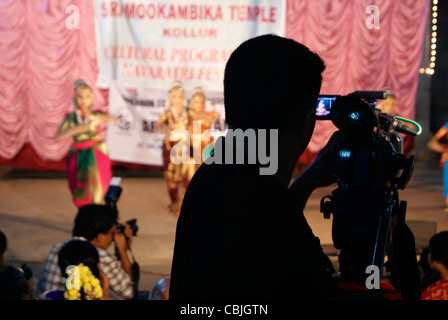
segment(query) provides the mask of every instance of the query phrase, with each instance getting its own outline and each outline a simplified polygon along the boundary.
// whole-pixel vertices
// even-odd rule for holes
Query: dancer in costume
[[[448,138],[448,122],[446,122],[432,137],[429,141],[427,145],[429,149],[436,152],[441,153],[441,157],[439,162],[439,166],[443,169],[443,181],[444,191],[445,207],[444,212],[448,213],[448,145],[440,142],[441,138]]]
[[[101,138],[99,134],[100,129],[110,120],[115,118],[107,114],[98,112],[91,111],[93,103],[93,91],[84,81],[80,80],[75,83],[74,97],[73,101],[76,109],[74,112],[69,112],[61,124],[59,132],[56,138],[61,139],[71,136],[73,137],[73,143],[69,151],[67,159],[67,173],[69,188],[73,197],[74,204],[78,207],[93,203],[100,204],[104,202],[104,196],[108,189],[112,175],[111,163],[109,158],[106,144]]]
[[[185,161],[176,161],[176,163],[171,162],[170,154],[173,147],[179,143],[179,140],[190,142],[186,134],[189,122],[186,110],[184,106],[185,100],[185,93],[184,89],[179,81],[175,81],[171,85],[169,93],[168,103],[169,109],[160,114],[158,123],[155,125],[154,130],[156,132],[163,130],[166,134],[163,145],[163,164],[164,176],[171,201],[169,207],[170,211],[178,215],[183,197],[186,187],[186,171],[188,168],[188,164],[184,164]],[[183,152],[187,152],[188,142],[185,147],[180,149],[177,155],[181,159],[183,155]],[[178,189],[182,186],[182,190]]]
[[[196,171],[205,159],[203,155],[204,147],[213,141],[213,137],[210,137],[207,131],[210,127],[213,121],[219,119],[219,114],[214,111],[210,112],[205,112],[206,104],[206,98],[202,88],[198,87],[193,90],[193,94],[190,102],[188,111],[189,123],[189,131],[191,140],[190,157],[190,165],[187,174],[187,183],[191,180]]]

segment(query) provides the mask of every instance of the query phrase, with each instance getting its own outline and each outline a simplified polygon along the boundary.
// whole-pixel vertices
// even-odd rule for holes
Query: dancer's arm
[[[98,112],[100,113],[96,113],[95,116],[98,120],[98,121],[102,123],[106,123],[110,121],[116,121],[119,119],[116,116],[108,114],[109,113]]]
[[[69,136],[72,136],[80,134],[84,132],[88,132],[90,129],[90,124],[86,123],[84,124],[80,124],[75,126],[60,130],[55,138],[59,140],[65,138]]]
[[[448,146],[447,145],[440,142],[438,141],[448,134],[448,131],[444,124],[433,136],[429,141],[427,145],[427,147],[431,150],[435,152],[442,153],[445,151]]]
[[[154,127],[153,131],[156,133],[160,133],[164,130],[162,130],[162,126],[168,121],[167,113],[166,112],[162,112],[160,115],[159,120]]]

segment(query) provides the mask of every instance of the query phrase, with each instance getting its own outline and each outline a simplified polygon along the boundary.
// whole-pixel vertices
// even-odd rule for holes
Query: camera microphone
[[[395,120],[392,125],[392,129],[398,132],[414,136],[417,136],[417,131],[405,125],[404,123],[397,120]]]

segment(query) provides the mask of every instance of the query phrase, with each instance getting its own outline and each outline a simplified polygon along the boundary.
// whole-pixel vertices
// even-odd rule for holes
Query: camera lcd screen
[[[316,108],[316,117],[321,118],[329,118],[332,105],[338,96],[337,95],[333,95],[323,96],[323,95],[318,97]]]

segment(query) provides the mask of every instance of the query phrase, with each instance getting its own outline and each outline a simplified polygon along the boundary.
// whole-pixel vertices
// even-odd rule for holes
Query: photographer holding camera
[[[132,262],[128,255],[132,241],[132,230],[128,223],[117,223],[110,228],[106,234],[99,233],[98,236],[91,240],[91,242],[97,249],[100,257],[101,267],[103,271],[109,279],[110,286],[113,291],[118,291],[117,293],[125,299],[129,299],[134,298],[135,292],[135,282],[132,276]],[[108,250],[108,249],[113,241],[115,245],[115,254],[114,254]],[[122,232],[118,232],[117,226],[121,226]]]
[[[111,296],[117,299],[147,299],[149,292],[137,292],[138,279],[138,275],[135,271],[136,262],[132,263],[129,257],[131,245],[134,233],[136,229],[127,223],[117,223],[117,211],[105,205],[87,205],[80,208],[74,222],[73,237],[69,240],[80,240],[89,241],[97,248],[100,259],[100,265],[103,272],[109,280],[110,288],[112,292]],[[40,286],[40,291],[57,290],[65,290],[65,278],[61,273],[58,266],[58,254],[65,242],[54,245],[46,259],[44,266],[44,271]],[[115,244],[115,254],[109,248],[113,241]],[[117,232],[117,227],[121,232]]]

